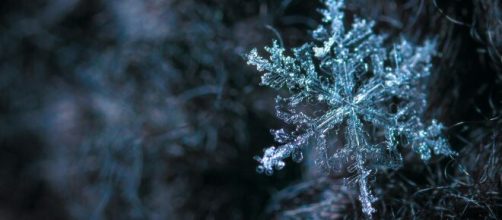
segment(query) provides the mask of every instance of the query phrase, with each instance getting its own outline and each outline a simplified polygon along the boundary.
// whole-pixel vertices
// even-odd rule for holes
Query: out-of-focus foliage
[[[490,62],[493,67],[500,72],[502,71],[502,5],[500,1],[492,0],[477,0],[473,2],[474,8],[473,17],[470,25],[471,27],[471,33],[474,38],[486,45],[486,51],[483,51],[483,53],[487,53],[492,62]],[[502,76],[499,76],[499,80],[502,80]]]
[[[16,140],[31,133],[41,141],[35,147],[42,153],[31,161],[25,161],[36,172],[34,184],[44,183],[44,190],[52,192],[65,204],[59,210],[74,219],[139,219],[198,218],[202,216],[218,218],[252,217],[261,214],[248,207],[259,208],[268,195],[262,191],[249,199],[247,205],[233,202],[246,195],[246,190],[261,190],[247,185],[264,179],[254,179],[252,160],[240,162],[239,168],[249,164],[249,172],[238,172],[226,168],[228,163],[238,160],[238,156],[254,154],[249,142],[254,133],[252,118],[247,112],[262,108],[249,94],[254,90],[252,72],[241,68],[243,62],[240,55],[248,44],[259,42],[260,38],[243,33],[254,27],[259,30],[257,20],[267,21],[274,16],[258,14],[259,7],[277,7],[270,3],[250,2],[242,5],[228,4],[222,1],[208,2],[161,0],[157,1],[70,1],[47,0],[34,4],[29,1],[7,2],[3,8],[0,41],[1,53],[0,97],[2,101],[1,112],[0,137],[5,144],[22,152],[26,147],[16,145]],[[228,173],[234,173],[235,183],[224,187],[219,185],[220,178],[228,179]],[[236,180],[241,178],[251,180],[248,184]],[[235,14],[236,7],[246,12]],[[241,69],[239,74],[229,74],[236,69]],[[38,216],[39,220],[56,217]]]
[[[274,168],[281,169],[285,166],[284,159],[291,156],[295,161],[302,161],[302,149],[312,141],[317,153],[316,163],[321,167],[327,169],[339,169],[339,163],[352,162],[351,168],[357,175],[357,180],[363,212],[369,216],[375,211],[371,205],[376,199],[372,194],[368,185],[368,177],[372,171],[371,165],[396,168],[403,162],[397,146],[409,146],[420,155],[422,160],[430,160],[432,151],[436,154],[449,156],[454,155],[446,140],[441,134],[443,126],[433,119],[427,127],[422,118],[427,102],[427,97],[424,84],[430,73],[430,62],[434,49],[434,43],[427,42],[421,47],[417,47],[404,40],[388,51],[383,47],[384,36],[375,35],[372,30],[374,23],[356,18],[351,28],[345,32],[344,24],[343,1],[326,1],[326,9],[322,11],[323,20],[328,28],[321,26],[312,33],[316,43],[305,44],[293,50],[294,57],[284,55],[285,50],[275,42],[272,47],[265,47],[270,54],[269,60],[260,57],[254,49],[247,55],[248,63],[256,66],[258,70],[267,72],[262,76],[261,84],[276,89],[287,88],[292,96],[286,98],[278,97],[276,101],[277,116],[289,124],[295,125],[295,130],[289,134],[282,129],[271,132],[280,146],[266,149],[263,157],[257,158],[260,163],[258,171],[272,173]],[[326,143],[326,136],[334,129],[338,134],[338,128],[345,122],[342,134],[346,137],[344,147],[330,150]],[[309,115],[298,109],[306,103],[311,106],[327,106],[325,111],[319,110]]]

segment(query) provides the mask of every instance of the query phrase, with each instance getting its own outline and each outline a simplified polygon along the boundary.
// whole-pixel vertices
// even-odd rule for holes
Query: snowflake
[[[423,160],[431,159],[431,153],[449,156],[454,155],[442,133],[443,125],[434,119],[426,125],[422,118],[427,102],[425,87],[431,68],[431,57],[434,53],[435,41],[427,41],[421,46],[415,46],[403,39],[388,49],[383,44],[384,36],[373,33],[374,22],[356,18],[349,31],[345,31],[344,23],[343,0],[327,0],[324,4],[328,7],[321,11],[323,15],[323,22],[312,34],[314,41],[292,50],[292,56],[287,55],[285,49],[274,41],[272,46],[264,49],[271,55],[268,59],[261,57],[254,48],[247,56],[248,64],[254,65],[260,71],[266,72],[261,79],[261,84],[279,90],[287,87],[290,97],[276,97],[276,109],[278,118],[295,127],[290,133],[282,129],[271,131],[278,145],[265,149],[263,157],[255,157],[260,163],[257,171],[272,174],[274,169],[282,169],[285,165],[284,159],[289,157],[298,162],[303,159],[302,148],[313,144],[317,153],[316,164],[323,168],[334,169],[335,164],[351,162],[351,170],[356,173],[363,212],[369,217],[375,211],[371,204],[376,200],[368,185],[369,177],[378,164],[397,169],[403,162],[397,146],[409,147],[418,153]],[[336,148],[327,148],[327,135],[342,130],[344,146]],[[307,109],[317,109],[313,112]]]

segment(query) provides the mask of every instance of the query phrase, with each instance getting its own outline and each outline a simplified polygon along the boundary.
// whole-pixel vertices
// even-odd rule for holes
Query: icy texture
[[[287,55],[285,49],[274,42],[272,46],[264,48],[270,55],[269,59],[259,56],[255,48],[247,56],[248,64],[254,65],[260,71],[265,72],[261,79],[261,84],[279,90],[287,87],[290,97],[277,97],[276,102],[277,117],[296,128],[289,133],[282,129],[271,131],[279,145],[266,149],[262,157],[255,157],[260,163],[257,171],[272,174],[274,169],[282,169],[285,165],[284,159],[291,156],[296,162],[302,159],[302,148],[312,145],[318,154],[316,162],[319,166],[330,169],[336,169],[335,164],[350,162],[349,170],[356,173],[363,212],[369,217],[375,211],[371,204],[375,199],[368,185],[369,177],[377,164],[384,167],[397,168],[403,162],[397,146],[410,147],[419,154],[422,160],[429,160],[432,154],[454,155],[442,133],[443,125],[435,120],[424,122],[422,116],[427,103],[425,85],[431,69],[431,57],[434,53],[435,43],[427,40],[422,46],[416,46],[404,39],[389,48],[383,46],[384,37],[373,32],[374,22],[356,18],[350,29],[346,31],[344,25],[343,0],[327,0],[326,9],[322,10],[323,22],[312,34],[314,41],[292,50],[292,56]],[[344,135],[344,147],[327,146],[327,136],[339,131]],[[315,113],[307,111],[308,107],[317,109]]]

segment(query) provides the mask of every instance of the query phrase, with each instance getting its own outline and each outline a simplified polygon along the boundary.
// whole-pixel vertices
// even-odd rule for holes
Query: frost
[[[443,125],[435,120],[428,122],[423,121],[423,115],[427,102],[425,87],[431,68],[431,57],[434,53],[435,41],[427,41],[421,46],[417,46],[403,39],[389,48],[383,46],[384,37],[373,32],[374,23],[356,17],[350,29],[346,31],[344,25],[343,0],[326,0],[326,9],[321,11],[324,23],[313,32],[314,41],[292,50],[291,56],[274,41],[271,47],[264,48],[270,55],[269,59],[261,57],[254,48],[247,56],[248,63],[264,73],[261,79],[261,84],[279,90],[287,87],[290,96],[276,98],[277,117],[296,128],[289,133],[283,129],[271,131],[275,139],[281,145],[268,148],[262,157],[255,157],[260,163],[258,170],[272,175],[274,169],[282,169],[285,165],[284,159],[291,157],[295,161],[300,161],[304,158],[301,152],[304,147],[313,146],[318,154],[316,162],[320,167],[335,169],[335,164],[351,162],[350,170],[356,173],[363,212],[370,218],[375,211],[371,204],[376,200],[369,187],[369,178],[377,165],[397,169],[403,162],[397,147],[410,147],[424,160],[430,159],[432,153],[449,156],[454,155],[442,133]],[[333,130],[344,135],[344,146],[327,146],[327,138],[333,135]],[[316,108],[315,114],[305,109],[306,105]]]

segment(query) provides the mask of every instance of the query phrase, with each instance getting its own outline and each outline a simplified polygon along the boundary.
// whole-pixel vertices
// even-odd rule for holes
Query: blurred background
[[[320,1],[290,0],[266,0],[244,1],[222,0],[5,0],[0,3],[0,219],[351,219],[362,218],[354,190],[344,186],[342,176],[320,174],[308,160],[300,164],[290,163],[285,169],[270,176],[258,174],[253,156],[261,154],[263,148],[274,144],[269,130],[284,126],[275,116],[274,104],[275,92],[259,86],[260,74],[244,61],[243,54],[254,48],[262,48],[280,37],[289,49],[310,40],[310,33],[320,22]],[[430,87],[428,117],[435,117],[448,126],[446,133],[453,148],[461,153],[456,159],[436,159],[427,165],[411,157],[400,171],[381,171],[373,182],[375,192],[378,196],[376,219],[424,217],[471,219],[502,219],[502,153],[502,117],[502,6],[497,0],[449,1],[431,0],[388,1],[368,0],[346,0],[347,25],[355,16],[375,20],[377,33],[388,33],[390,39],[406,38],[417,43],[436,37],[439,46]]]

